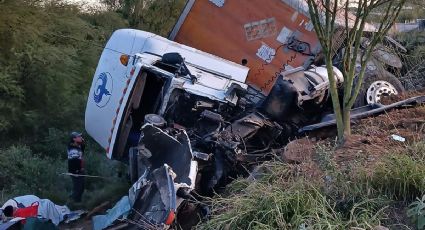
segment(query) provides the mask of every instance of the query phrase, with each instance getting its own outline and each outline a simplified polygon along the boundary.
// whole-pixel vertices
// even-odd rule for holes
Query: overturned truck
[[[200,200],[202,196],[210,196],[227,184],[231,178],[247,175],[252,167],[262,161],[270,159],[293,138],[311,130],[333,124],[328,75],[320,57],[320,47],[303,8],[299,1],[254,1],[243,4],[245,10],[234,11],[236,1],[189,1],[170,38],[191,46],[185,46],[151,33],[136,30],[124,29],[114,32],[101,55],[89,94],[85,118],[86,130],[105,150],[108,158],[128,162],[130,179],[134,184],[130,191],[131,213],[129,217],[134,228],[156,229],[169,227],[175,222],[176,216],[184,214],[194,218],[208,215],[208,208]],[[375,57],[371,60],[369,70],[357,106],[367,106],[356,109],[352,114],[359,117],[383,111],[387,108],[376,104],[382,96],[401,93],[404,89],[390,71],[402,67],[398,57],[387,49],[377,49]],[[251,17],[267,19],[241,24],[251,7],[284,10],[287,14],[274,12],[252,11]],[[338,68],[338,59],[344,51],[344,47],[335,47],[334,77],[340,85],[344,80]],[[401,47],[388,37],[386,46]],[[417,103],[419,99],[413,99],[393,106],[400,106],[406,103]],[[187,203],[196,204],[189,210],[181,211],[187,207]],[[215,33],[205,37],[210,29]],[[232,17],[236,12],[241,17]],[[342,39],[337,34],[334,39]],[[199,50],[206,50],[213,55]],[[271,48],[273,44],[278,48]]]

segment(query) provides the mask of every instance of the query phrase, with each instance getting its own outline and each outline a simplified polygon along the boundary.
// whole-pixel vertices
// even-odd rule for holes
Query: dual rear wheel
[[[354,105],[354,107],[359,107],[364,106],[369,104],[380,103],[383,98],[395,95],[398,95],[404,92],[405,90],[402,84],[394,75],[386,71],[380,74],[365,75],[364,80]]]

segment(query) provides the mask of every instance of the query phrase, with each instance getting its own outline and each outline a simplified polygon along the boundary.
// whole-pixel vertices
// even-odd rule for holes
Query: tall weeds
[[[215,197],[211,200],[213,213],[210,220],[198,225],[196,229],[358,229],[372,229],[376,226],[394,221],[389,219],[394,205],[404,204],[404,211],[408,204],[425,191],[425,142],[409,144],[403,152],[388,152],[376,166],[372,172],[367,172],[361,167],[353,168],[351,173],[341,172],[332,158],[333,154],[333,148],[318,147],[316,162],[325,173],[325,178],[309,178],[299,174],[299,165],[291,165],[278,162],[269,162],[259,167],[252,176],[247,179],[238,179],[231,184],[224,195]],[[404,226],[408,229],[407,223],[394,223],[398,226]]]

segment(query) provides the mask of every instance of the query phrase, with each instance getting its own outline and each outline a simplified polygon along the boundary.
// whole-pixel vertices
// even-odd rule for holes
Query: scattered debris
[[[127,215],[131,208],[129,198],[128,196],[124,196],[121,200],[117,202],[115,206],[111,209],[109,209],[105,215],[98,215],[93,217],[92,219],[93,225],[93,229],[96,230],[101,230],[106,228],[111,225],[119,218]]]
[[[106,201],[104,202],[91,210],[85,217],[86,221],[87,220],[91,219],[92,215],[93,217],[94,215],[105,211],[106,207],[110,205],[110,202],[108,201]]]
[[[65,218],[64,223],[68,224],[81,218],[81,217],[88,212],[81,210],[76,210],[78,211],[74,211],[69,214],[67,214]]]
[[[397,141],[404,142],[407,140],[405,138],[398,135],[393,134],[392,136],[391,134],[392,139]]]

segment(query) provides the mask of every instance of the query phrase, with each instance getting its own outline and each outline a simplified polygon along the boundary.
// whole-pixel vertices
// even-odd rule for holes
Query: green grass
[[[255,178],[244,179],[240,178],[231,183],[224,194],[211,199],[213,214],[209,220],[198,225],[195,229],[351,229],[372,229],[376,226],[386,224],[399,230],[401,225],[405,229],[409,229],[409,220],[404,220],[400,223],[396,222],[391,216],[394,210],[405,216],[408,203],[425,192],[425,142],[409,144],[403,152],[389,152],[376,167],[372,173],[367,173],[362,167],[352,168],[352,173],[340,172],[332,158],[333,150],[332,146],[317,146],[315,161],[325,174],[325,178],[317,179],[307,178],[298,172],[300,166],[286,164],[279,162],[269,162],[257,168]],[[395,208],[401,204],[400,210]]]
[[[412,220],[416,225],[418,229],[425,229],[425,195],[423,195],[421,199],[417,198],[417,200],[413,202],[409,205],[409,209],[407,212],[407,214]]]
[[[379,190],[383,193],[397,200],[402,200],[406,201],[413,200],[425,192],[425,142],[420,142],[409,145],[404,151],[389,154],[383,161],[379,162],[371,179],[371,183],[374,188]]]
[[[266,164],[269,169],[262,177],[254,180],[240,179],[231,184],[229,188],[231,195],[224,197],[217,197],[212,200],[214,214],[211,220],[198,226],[197,229],[312,229],[347,229],[354,226],[366,228],[379,224],[384,215],[385,207],[382,200],[377,198],[365,198],[352,203],[344,211],[337,199],[328,196],[321,186],[320,182],[314,182],[303,178],[295,177],[296,167],[277,162]]]

